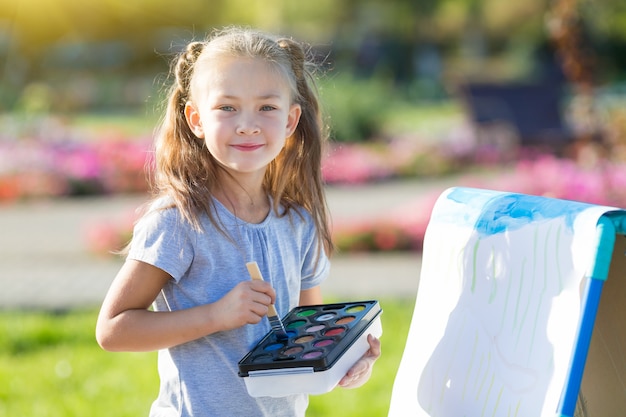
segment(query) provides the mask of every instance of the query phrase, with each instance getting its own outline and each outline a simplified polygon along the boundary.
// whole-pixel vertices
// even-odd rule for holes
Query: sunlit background
[[[623,79],[626,60],[623,50],[626,41],[625,6],[619,1],[534,0],[506,3],[497,0],[395,1],[372,0],[350,1],[319,0],[314,2],[224,0],[220,1],[102,0],[87,3],[71,0],[21,0],[0,4],[0,57],[2,61],[0,107],[3,111],[40,109],[61,112],[141,110],[148,98],[154,96],[154,80],[167,69],[167,58],[191,38],[202,37],[210,28],[233,24],[249,25],[306,40],[328,58],[336,73],[340,74],[393,81],[397,93],[416,102],[448,97],[457,84],[471,80],[530,80],[557,71],[555,61],[563,48],[558,41],[559,32],[566,31],[572,46],[578,49],[567,60],[580,58],[583,62],[567,64],[590,66],[595,84],[602,85]]]
[[[20,0],[0,2],[0,286],[0,382],[0,408],[0,416],[26,415],[49,416],[99,415],[94,403],[107,403],[121,415],[145,415],[157,388],[153,355],[115,355],[101,352],[93,340],[93,322],[98,305],[121,262],[109,253],[128,241],[137,206],[147,198],[146,172],[152,131],[158,119],[170,58],[189,41],[225,25],[251,26],[306,42],[319,65],[319,88],[332,138],[322,161],[338,250],[327,292],[329,298],[383,297],[386,333],[385,350],[372,381],[359,390],[312,398],[310,415],[379,416],[386,413],[393,378],[402,351],[417,286],[422,239],[435,198],[449,185],[467,185],[626,207],[626,3],[618,0],[315,0],[176,0]],[[336,404],[346,406],[338,415]]]

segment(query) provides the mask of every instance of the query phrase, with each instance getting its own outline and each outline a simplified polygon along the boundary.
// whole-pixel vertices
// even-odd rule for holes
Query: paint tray
[[[377,337],[382,336],[382,326],[380,318],[382,311],[378,302],[374,300],[295,307],[283,319],[289,338],[285,340],[279,340],[273,332],[269,332],[239,363],[239,376],[243,377],[249,394],[254,397],[268,396],[273,397],[280,397],[299,393],[320,394],[331,391],[352,366],[369,350],[367,335],[371,334]]]

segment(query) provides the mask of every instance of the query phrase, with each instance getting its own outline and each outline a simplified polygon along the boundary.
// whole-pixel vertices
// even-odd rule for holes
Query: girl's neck
[[[221,184],[213,189],[213,196],[238,218],[250,223],[261,223],[268,215],[270,208],[268,197],[261,183],[255,184],[245,183],[241,183],[232,178],[226,179],[222,178]]]

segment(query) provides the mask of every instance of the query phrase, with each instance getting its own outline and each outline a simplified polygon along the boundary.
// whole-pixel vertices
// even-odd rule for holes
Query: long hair
[[[294,207],[299,206],[307,210],[315,223],[320,245],[329,257],[334,250],[329,224],[329,219],[321,172],[322,151],[327,138],[327,133],[323,123],[313,75],[314,65],[307,57],[307,51],[299,42],[286,38],[279,38],[253,30],[233,27],[217,31],[205,40],[190,42],[172,63],[171,74],[174,80],[169,90],[164,116],[156,132],[153,186],[156,200],[166,195],[181,213],[184,219],[200,229],[200,216],[205,213],[217,229],[224,231],[213,214],[212,190],[223,170],[204,145],[193,133],[187,123],[184,112],[185,105],[191,97],[191,88],[195,70],[202,67],[199,63],[224,56],[261,59],[274,66],[279,76],[283,76],[292,90],[292,100],[300,105],[302,110],[299,122],[293,135],[286,140],[284,148],[267,168],[263,185],[274,201],[272,209],[278,215],[288,215]],[[278,209],[281,205],[286,209],[282,213]]]

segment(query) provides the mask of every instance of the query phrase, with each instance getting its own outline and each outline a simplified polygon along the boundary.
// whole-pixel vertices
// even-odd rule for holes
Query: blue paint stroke
[[[463,211],[459,211],[454,205],[444,208],[439,213],[436,209],[432,216],[460,226],[473,227],[480,235],[487,236],[519,229],[533,222],[549,220],[557,218],[563,218],[568,228],[573,229],[574,220],[583,211],[593,206],[592,204],[521,194],[460,187],[451,189],[446,198],[453,202],[464,205]]]

